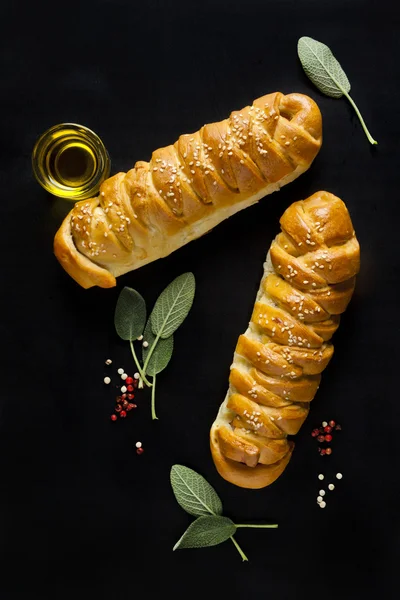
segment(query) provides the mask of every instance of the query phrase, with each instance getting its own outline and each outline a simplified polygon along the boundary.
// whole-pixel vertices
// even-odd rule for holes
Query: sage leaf
[[[150,358],[146,366],[146,374],[149,375],[154,376],[164,370],[168,364],[172,356],[174,343],[173,335],[165,339],[159,338],[155,347],[152,351]],[[143,340],[148,343],[148,347],[142,346],[142,353],[143,363],[146,364],[146,359],[155,342],[156,337],[153,333],[151,325],[151,319],[149,319],[143,334]]]
[[[335,98],[341,97],[344,93],[344,91],[349,92],[351,88],[350,83],[345,73],[340,64],[334,56],[328,46],[309,37],[301,37],[298,42],[298,54],[304,70],[306,74],[315,85],[326,95]]]
[[[142,334],[146,321],[146,306],[143,297],[135,290],[128,287],[124,287],[119,296],[115,311],[114,322],[117,333],[123,340],[135,340]]]
[[[189,312],[193,302],[195,291],[195,279],[193,273],[187,272],[178,277],[169,284],[160,295],[151,314],[151,321],[153,333],[164,339],[169,337],[182,323]]]
[[[236,532],[236,526],[228,517],[214,516],[202,516],[196,519],[188,528],[172,549],[196,548],[215,546],[229,539]]]
[[[178,504],[188,513],[195,516],[214,515],[222,515],[222,504],[218,495],[212,486],[200,475],[193,470],[182,465],[174,465],[171,470],[170,478],[173,491]]]
[[[360,121],[366,135],[371,144],[377,144],[369,132],[358,108],[349,94],[351,87],[348,77],[328,46],[312,38],[304,36],[298,40],[298,55],[305,73],[318,89],[327,96],[334,98],[339,98],[344,95],[349,101],[353,107]]]

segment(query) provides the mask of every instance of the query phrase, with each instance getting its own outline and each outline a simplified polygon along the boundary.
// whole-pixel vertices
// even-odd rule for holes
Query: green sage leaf
[[[322,43],[309,37],[301,37],[298,42],[298,54],[304,70],[306,74],[321,92],[333,98],[340,98],[345,92],[349,92],[351,88],[350,83],[342,67],[332,53],[329,47]]]
[[[115,311],[114,322],[117,333],[123,340],[135,340],[142,334],[146,320],[146,306],[143,297],[135,290],[128,287],[124,287],[119,296]]]
[[[159,334],[160,337],[164,339],[169,337],[182,323],[189,312],[193,302],[195,291],[195,279],[193,273],[188,272],[178,277],[167,286],[157,300],[151,315],[152,330],[155,335]]]
[[[372,144],[378,144],[371,135],[357,106],[349,94],[351,86],[346,74],[340,64],[334,56],[328,46],[312,38],[304,36],[298,40],[298,55],[304,70],[306,74],[319,90],[326,95],[333,98],[339,98],[344,95],[350,103],[355,111],[358,117],[369,142]]]
[[[222,504],[218,495],[212,486],[200,475],[190,468],[180,465],[174,465],[171,470],[170,478],[173,491],[176,499],[179,504],[185,511],[194,516],[215,515],[222,515]]]
[[[174,342],[172,334],[170,337],[164,339],[159,338],[154,350],[153,350],[146,368],[146,375],[154,376],[164,370],[168,364],[172,356]],[[150,317],[143,334],[143,340],[148,343],[148,347],[142,346],[142,351],[143,363],[145,364],[148,355],[157,337],[152,332],[151,321]]]
[[[173,549],[195,548],[215,546],[229,539],[236,532],[236,526],[229,518],[221,516],[201,516],[192,523],[175,545]]]

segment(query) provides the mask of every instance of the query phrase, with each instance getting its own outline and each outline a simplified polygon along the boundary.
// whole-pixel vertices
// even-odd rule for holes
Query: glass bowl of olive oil
[[[99,189],[101,182],[110,175],[110,158],[103,143],[96,133],[85,126],[73,123],[64,123],[53,126],[41,135],[34,147],[32,155],[32,166],[35,177],[42,187],[52,194],[73,201],[77,201],[95,196]]]

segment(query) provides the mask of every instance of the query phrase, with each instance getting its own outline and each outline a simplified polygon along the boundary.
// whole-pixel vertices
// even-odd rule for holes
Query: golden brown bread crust
[[[109,287],[116,285],[115,277],[167,255],[176,249],[210,230],[221,221],[291,181],[308,169],[319,150],[322,142],[322,124],[320,111],[314,101],[306,96],[296,93],[287,95],[277,92],[255,100],[253,105],[232,113],[227,120],[203,126],[197,133],[182,135],[176,143],[153,152],[150,163],[140,161],[127,173],[119,173],[102,183],[98,197],[77,203],[65,219],[54,240],[54,252],[63,267],[85,289],[92,286]]]
[[[59,261],[67,273],[72,277],[83,287],[87,289],[95,285],[105,288],[116,286],[116,281],[110,272],[94,263],[76,249],[72,235],[69,220],[65,219],[55,237],[54,244],[55,253]]]
[[[230,374],[229,390],[210,432],[211,451],[218,472],[227,480],[239,486],[254,489],[264,487],[276,480],[289,462],[294,446],[286,437],[297,433],[308,414],[309,404],[317,391],[323,371],[332,357],[334,347],[329,341],[339,324],[339,315],[345,311],[354,290],[355,276],[359,270],[359,246],[348,211],[340,199],[327,192],[318,192],[306,200],[294,203],[285,212],[280,221],[282,230],[272,243],[264,268],[264,273],[249,326],[245,334],[239,337]]]
[[[243,463],[232,460],[222,453],[221,449],[219,444],[212,444],[212,451],[214,462],[219,473],[226,480],[240,487],[251,489],[259,489],[271,484],[280,476],[286,467],[291,457],[294,446],[293,442],[289,442],[287,452],[275,462],[267,465],[259,463],[254,467],[250,467]]]

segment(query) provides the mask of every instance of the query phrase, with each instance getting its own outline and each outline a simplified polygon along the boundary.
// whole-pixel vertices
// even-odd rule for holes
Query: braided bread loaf
[[[308,169],[320,148],[322,140],[321,114],[315,102],[306,96],[299,94],[284,95],[278,92],[259,98],[252,106],[233,113],[225,121],[204,126],[194,134],[182,135],[175,144],[155,151],[150,162],[139,162],[127,173],[119,173],[102,183],[99,197],[77,203],[67,216],[55,237],[54,251],[62,266],[81,286],[88,288],[92,286],[111,287],[116,285],[115,277],[169,254],[181,246],[209,231],[223,220],[291,181]]]
[[[282,473],[290,459],[294,445],[286,437],[297,433],[309,411],[309,404],[318,389],[322,373],[332,357],[333,347],[329,341],[339,325],[340,314],[344,312],[352,296],[359,267],[359,246],[346,205],[338,198],[327,192],[318,192],[306,200],[294,203],[285,212],[280,220],[282,231],[272,243],[264,268],[264,273],[249,326],[245,334],[239,337],[230,374],[230,387],[211,430],[210,441],[213,458],[220,475],[232,483],[245,488],[259,488],[269,485]]]

